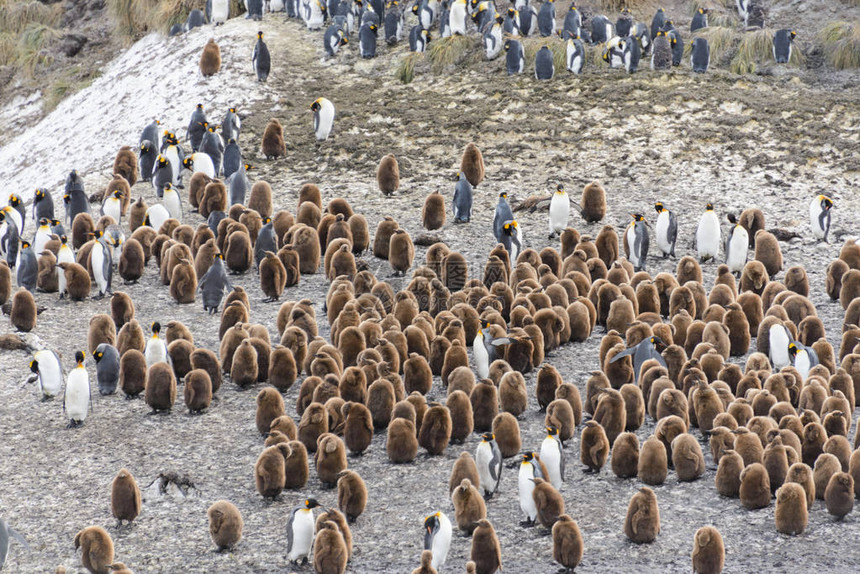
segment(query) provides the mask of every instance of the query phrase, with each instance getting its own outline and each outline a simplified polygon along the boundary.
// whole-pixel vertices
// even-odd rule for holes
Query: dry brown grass
[[[62,4],[45,5],[35,0],[0,0],[0,33],[19,34],[32,23],[41,24],[51,28],[56,27],[59,23],[62,12]]]
[[[56,29],[62,14],[62,4],[46,5],[34,0],[0,0],[0,65],[16,67],[19,72],[27,77],[32,77],[39,66],[50,63],[52,59],[47,50],[51,42],[57,39],[60,34]]]
[[[860,27],[855,23],[839,21],[830,23],[819,32],[818,38],[822,45],[828,63],[838,70],[860,68]],[[860,4],[860,0],[855,0],[856,4]]]
[[[479,44],[474,37],[457,35],[453,35],[448,37],[435,39],[430,43],[427,51],[428,59],[431,69],[435,73],[440,73],[449,66],[458,64],[476,50],[479,49]]]
[[[553,53],[553,60],[556,74],[566,69],[566,44],[558,39],[533,37],[531,38],[520,38],[524,51],[524,73],[534,73],[534,67],[535,57],[538,51],[544,46],[548,46]]]
[[[414,78],[416,62],[420,59],[423,60],[424,53],[407,53],[400,62],[395,71],[395,77],[400,80],[402,84],[410,84]]]
[[[698,30],[693,34],[691,40],[685,44],[685,54],[684,58],[688,59],[690,55],[692,39],[700,37],[707,39],[710,51],[711,62],[715,65],[724,65],[728,63],[732,54],[740,40],[740,35],[735,29],[718,26],[708,26],[710,27]]]
[[[644,7],[649,7],[651,3],[647,0],[599,0],[597,3],[602,10],[614,12],[620,12],[623,8],[636,9],[640,9]]]
[[[158,31],[165,33],[175,24],[185,22],[190,11],[194,9],[204,10],[205,6],[205,0],[106,0],[108,11],[115,25],[115,31],[127,44],[152,31]],[[241,0],[231,0],[231,15],[235,16],[244,11]]]

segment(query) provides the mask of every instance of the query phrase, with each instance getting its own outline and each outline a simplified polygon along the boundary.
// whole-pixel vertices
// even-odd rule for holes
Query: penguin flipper
[[[563,444],[560,439],[556,439],[558,443],[560,459],[559,460],[559,465],[560,475],[563,482],[565,479],[565,472],[566,460],[565,453],[563,449]]]
[[[296,513],[299,508],[294,508],[290,514],[286,527],[287,533],[287,542],[286,553],[288,554],[291,552],[293,544],[293,525]]]
[[[493,441],[492,451],[493,455],[489,463],[489,470],[491,478],[495,481],[496,485],[498,485],[500,478],[501,465],[502,457],[497,443]]]
[[[626,356],[632,355],[636,350],[635,346],[626,349],[623,351],[617,354],[610,360],[610,364],[615,362],[620,359]]]
[[[7,531],[10,536],[16,540],[23,546],[28,550],[30,550],[30,546],[26,540],[21,534],[11,527],[7,527]]]
[[[496,338],[489,342],[490,345],[497,347],[514,343],[515,341],[514,339],[507,337],[499,337],[501,338]]]

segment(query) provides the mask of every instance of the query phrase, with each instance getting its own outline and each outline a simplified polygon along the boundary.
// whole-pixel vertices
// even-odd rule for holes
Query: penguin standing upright
[[[32,207],[32,212],[34,221],[38,221],[42,218],[53,220],[55,216],[53,197],[43,189],[36,189],[34,195]]]
[[[624,235],[625,247],[629,254],[629,258],[636,271],[641,271],[645,269],[646,262],[650,241],[647,226],[647,222],[641,214],[631,214],[633,220],[628,226]]]
[[[66,224],[70,226],[77,214],[82,213],[91,213],[88,199],[85,194],[83,182],[76,170],[72,170],[66,179],[64,199],[66,210]],[[19,233],[23,231],[23,227],[18,227]]]
[[[230,5],[230,0],[208,0],[212,3],[209,12],[209,21],[215,25],[219,25],[224,24],[229,17]],[[206,6],[209,6],[208,2]]]
[[[20,249],[17,255],[16,268],[16,277],[18,286],[26,288],[28,291],[33,292],[37,284],[38,276],[38,261],[30,243],[20,239]]]
[[[216,313],[225,293],[232,289],[232,285],[227,274],[223,258],[223,254],[218,253],[213,262],[198,283],[198,288],[202,293],[202,298],[204,310],[211,314]]]
[[[769,358],[774,369],[781,369],[791,364],[791,358],[789,352],[789,346],[792,341],[791,335],[787,328],[781,323],[774,323],[770,328],[768,333],[769,341]]]
[[[314,521],[312,509],[321,506],[314,498],[309,498],[291,510],[287,525],[287,546],[286,551],[289,562],[296,563],[301,559],[302,563],[307,563],[314,537]]]
[[[170,218],[175,219],[181,223],[183,219],[183,211],[181,197],[176,189],[168,183],[164,188],[162,203],[167,210]]]
[[[238,170],[232,174],[227,182],[226,181],[229,191],[229,205],[235,205],[237,204],[244,205],[247,192],[250,185],[247,175],[247,171],[253,169],[253,166],[247,163],[241,164]]]
[[[198,103],[195,109],[192,113],[186,133],[186,140],[190,142],[192,147],[192,151],[197,152],[205,132],[204,124],[208,122],[206,116],[203,105],[204,104]]]
[[[262,21],[263,5],[263,0],[245,0],[245,3],[247,11],[245,18],[250,19],[257,21]]]
[[[146,361],[147,368],[159,362],[166,362],[172,365],[172,360],[169,354],[165,340],[160,337],[161,326],[159,322],[153,322],[151,327],[152,335],[145,345],[144,354]]]
[[[113,269],[113,260],[111,248],[106,242],[105,237],[102,231],[96,229],[95,234],[96,243],[91,252],[91,263],[94,277],[99,290],[99,295],[92,298],[100,299],[111,292],[111,288]]]
[[[206,124],[206,133],[204,133],[200,146],[199,151],[208,154],[212,160],[215,170],[216,177],[221,171],[221,167],[224,148],[224,144],[220,135],[216,132],[217,126],[212,124]]]
[[[501,51],[503,44],[502,24],[504,20],[500,15],[496,20],[483,34],[483,40],[485,51],[485,56],[487,60],[495,59]]]
[[[811,368],[819,364],[819,359],[817,353],[812,347],[806,346],[796,340],[788,345],[788,353],[794,366],[801,375],[803,381],[805,382]]]
[[[719,255],[719,250],[721,234],[719,220],[716,214],[712,203],[708,203],[704,212],[700,219],[696,234],[696,244],[698,256],[701,262],[715,258]]]
[[[502,237],[500,241],[508,252],[510,256],[511,261],[516,261],[523,249],[522,233],[519,224],[516,220],[509,220],[504,222]]]
[[[652,336],[644,339],[634,346],[628,348],[613,356],[609,363],[613,363],[627,356],[632,355],[633,368],[634,372],[634,383],[638,382],[638,377],[641,365],[648,359],[655,359],[661,366],[666,367],[666,362],[657,346],[665,348],[664,342],[658,336]]]
[[[75,257],[74,253],[69,245],[67,236],[64,235],[60,237],[61,244],[57,254],[57,266],[64,263],[75,263]],[[66,288],[66,281],[64,272],[60,271],[58,273],[58,291],[62,300],[65,296]]]
[[[556,14],[554,0],[549,0],[542,3],[538,13],[538,29],[541,37],[550,37],[556,33]]]
[[[565,468],[565,457],[564,446],[559,436],[557,427],[552,426],[546,427],[547,437],[541,442],[540,460],[545,466],[549,476],[543,478],[549,481],[557,490],[561,489],[564,480]]]
[[[368,59],[376,57],[377,29],[377,25],[365,23],[360,26],[359,33],[359,50],[362,58]]]
[[[621,10],[621,14],[616,21],[615,30],[616,35],[620,37],[625,37],[629,36],[634,22],[629,8],[626,7]]]
[[[581,74],[584,66],[585,58],[586,58],[584,44],[577,34],[567,39],[566,46],[566,53],[567,69],[574,74]]]
[[[454,0],[450,6],[449,19],[449,26],[451,35],[459,35],[464,36],[466,32],[467,13],[466,0]]]
[[[710,50],[707,38],[700,37],[693,40],[691,44],[691,67],[695,73],[705,73],[709,67],[710,57]]]
[[[622,50],[621,56],[624,69],[631,74],[636,72],[641,58],[641,49],[639,43],[634,39],[628,38],[619,43]]]
[[[101,216],[109,216],[119,223],[122,217],[122,193],[120,190],[116,190],[103,201],[101,209]]]
[[[521,22],[519,13],[513,6],[508,8],[507,12],[502,20],[502,32],[507,35],[512,37],[516,37],[520,36],[521,26]]]
[[[733,225],[728,234],[725,245],[726,263],[730,272],[740,275],[748,259],[749,237],[747,230],[742,225],[738,224],[734,214],[730,214],[728,218]]]
[[[442,511],[432,514],[425,518],[424,525],[425,530],[424,541],[424,549],[432,551],[433,558],[431,564],[433,568],[440,569],[445,565],[450,547],[452,535],[452,524],[446,515]]]
[[[578,37],[581,35],[582,21],[582,16],[574,1],[569,5],[569,9],[565,16],[563,23],[563,32],[562,39],[569,39],[574,37]]]
[[[450,23],[451,8],[451,4],[450,0],[443,0],[442,4],[440,8],[438,25],[440,37],[443,38],[450,37],[452,34]],[[403,14],[401,13],[400,17],[403,22]],[[401,36],[402,34],[402,24],[401,26]],[[388,16],[388,12],[386,12],[386,17]]]
[[[109,395],[114,393],[119,382],[120,358],[118,350],[114,346],[107,343],[100,343],[93,354],[96,363],[98,388],[101,395]]]
[[[550,239],[560,234],[568,225],[570,210],[570,202],[569,197],[562,184],[558,184],[556,192],[553,194],[549,208],[549,237]],[[573,42],[573,39],[567,42]]]
[[[158,198],[162,198],[163,194],[164,186],[172,183],[173,179],[173,171],[169,160],[164,156],[159,154],[153,168],[151,182]]]
[[[230,107],[222,119],[221,130],[221,136],[218,141],[222,154],[224,149],[224,141],[228,141],[231,139],[238,141],[241,129],[242,123],[236,107]]]
[[[252,53],[252,62],[259,82],[265,83],[270,72],[271,64],[271,57],[267,45],[263,39],[264,35],[262,31],[258,31],[256,44]]]
[[[317,141],[322,141],[327,140],[332,130],[335,113],[335,108],[331,101],[323,97],[319,97],[311,104],[311,109],[314,115],[314,130]]]
[[[500,192],[498,198],[493,221],[493,234],[497,242],[502,242],[504,222],[514,219],[513,213],[510,206],[507,201],[507,192]]]
[[[160,121],[155,119],[144,127],[142,131],[140,136],[139,143],[143,143],[145,141],[149,141],[153,143],[157,143],[159,139],[158,136]]]
[[[548,46],[543,46],[537,53],[535,59],[535,77],[539,80],[551,80],[554,76],[554,63],[553,54]]]
[[[675,214],[671,211],[665,208],[663,202],[657,202],[654,207],[658,214],[655,232],[657,246],[665,259],[670,256],[675,257],[675,247],[677,236],[677,220]]]
[[[701,7],[697,9],[691,22],[691,32],[695,32],[697,30],[708,27],[708,15],[709,9]]]
[[[651,70],[666,70],[671,69],[672,63],[672,48],[666,32],[659,30],[653,40],[652,47]]]
[[[18,260],[18,253],[20,245],[19,229],[20,229],[18,222],[21,218],[14,210],[7,206],[0,210],[0,254],[4,254],[9,268],[14,268]]]
[[[153,174],[158,156],[158,151],[154,143],[148,140],[146,140],[140,143],[139,151],[138,164],[141,179],[139,181],[148,182],[152,180]]]
[[[518,29],[522,36],[534,36],[538,31],[538,14],[537,10],[534,6],[526,4],[516,9],[519,20]]]
[[[484,493],[484,499],[490,499],[497,492],[500,481],[500,477],[502,465],[502,455],[493,433],[484,433],[476,451],[475,460],[480,480],[480,485]]]
[[[57,396],[62,392],[64,381],[63,371],[59,356],[55,351],[45,349],[36,352],[33,359],[30,364],[30,370],[38,375],[39,388],[43,401]]]
[[[506,71],[509,76],[519,74],[523,72],[525,63],[523,47],[520,41],[516,40],[505,40],[506,62]]]
[[[173,178],[170,182],[175,186],[182,188],[181,176],[182,166],[183,168],[184,153],[175,139],[171,138],[169,144],[162,153],[169,161],[171,167]]]
[[[51,240],[52,232],[50,226],[50,220],[46,218],[42,218],[38,220],[40,225],[37,229],[34,239],[34,253],[40,254],[44,251],[46,243]],[[118,218],[116,218],[118,222]]]
[[[66,428],[70,428],[82,425],[87,416],[91,399],[91,392],[88,374],[83,364],[84,360],[84,353],[80,351],[75,352],[76,367],[69,373],[64,396],[64,411],[70,422]]]
[[[518,474],[518,491],[520,507],[525,515],[525,520],[520,523],[523,526],[534,526],[537,516],[537,508],[533,497],[533,493],[535,485],[534,478],[548,479],[543,473],[541,462],[536,459],[534,452],[529,451],[522,454],[522,460]]]
[[[467,223],[471,220],[472,197],[472,186],[466,177],[465,172],[458,172],[458,180],[455,186],[452,209],[455,218],[453,223]]]
[[[208,178],[212,179],[216,178],[215,168],[211,158],[208,154],[200,152],[196,152],[183,159],[183,167],[190,170],[192,174],[197,173],[204,173]],[[225,162],[226,160],[226,151],[229,145],[225,149]],[[230,140],[231,142],[235,142],[235,140]]]
[[[826,244],[828,241],[828,236],[831,224],[831,213],[834,203],[831,198],[821,194],[819,194],[810,202],[809,211],[810,224],[812,228],[814,236],[819,239],[823,239]]]
[[[788,29],[782,29],[775,32],[773,39],[773,53],[776,63],[788,63],[790,60],[793,47],[793,42],[796,36],[796,32]]]
[[[591,41],[595,44],[602,44],[610,41],[614,35],[613,30],[613,26],[609,19],[602,15],[598,15],[591,18]]]

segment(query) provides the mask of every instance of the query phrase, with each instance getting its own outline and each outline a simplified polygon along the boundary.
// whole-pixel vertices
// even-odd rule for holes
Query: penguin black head
[[[60,238],[61,243],[62,245],[66,245],[68,241],[68,237],[66,235],[62,235]]]
[[[244,165],[244,169],[247,171],[249,171],[257,168],[251,164],[245,163]]]
[[[34,359],[30,361],[29,367],[32,373],[37,373],[39,372],[39,368],[38,361]]]
[[[791,41],[793,41],[797,35],[795,31],[792,30],[790,33],[790,37]]]
[[[44,218],[40,218],[39,221],[40,226],[48,226],[49,222],[49,220],[48,219],[43,217]]]
[[[699,14],[706,14],[708,11],[708,9],[706,8],[700,8],[697,10]]]
[[[729,222],[733,224],[737,224],[737,218],[736,214],[732,213],[727,213],[726,217]]]
[[[369,27],[369,28],[374,34],[375,36],[377,33],[377,27],[375,24],[371,24]]]
[[[198,103],[196,106],[197,109],[203,110],[204,107],[202,103]]]
[[[318,99],[313,102],[311,106],[311,110],[315,112],[319,111],[321,108],[320,100]]]
[[[712,203],[708,202],[706,206],[706,211],[713,211],[714,207]]]
[[[11,194],[9,197],[9,204],[13,207],[17,207],[21,202],[21,201],[20,197],[15,194]]]
[[[83,351],[76,351],[75,356],[75,360],[78,366],[82,366],[84,360],[85,354]]]
[[[507,14],[513,18],[517,14],[517,10],[513,7],[509,7],[507,11]]]
[[[439,513],[437,512],[425,518],[424,525],[429,535],[438,528],[439,526]]]
[[[661,338],[656,336],[651,336],[650,339],[651,344],[655,345],[655,347],[658,351],[666,348],[666,344],[665,343]]]
[[[636,222],[645,221],[645,219],[643,215],[636,213],[632,214],[631,215],[631,216]]]
[[[151,328],[153,335],[156,336],[160,333],[161,327],[160,323],[156,321],[152,323]]]
[[[262,40],[264,35],[262,31],[258,31],[257,34],[257,38]]]
[[[159,155],[157,159],[158,165],[159,167],[163,167],[167,165],[168,161],[164,156],[160,155]]]
[[[216,259],[222,260],[222,261],[224,260],[224,256],[223,253],[220,252],[215,255]]]
[[[492,433],[483,433],[481,436],[483,441],[489,442],[494,440],[494,434]]]
[[[549,427],[545,427],[548,434],[548,435],[553,437],[557,435],[558,433],[558,429],[554,426],[547,426]]]
[[[575,3],[571,3],[570,8],[569,6],[569,11],[576,11],[577,9]]]
[[[270,217],[266,217],[262,219],[263,225],[266,225],[272,222],[271,218]]]
[[[344,45],[348,44],[348,38],[344,35],[342,31],[338,32],[340,39],[340,45]]]
[[[664,206],[662,202],[659,202],[655,203],[655,209],[658,214],[663,212],[665,210]]]
[[[234,114],[236,114],[236,109],[235,107],[231,107],[230,109],[229,107],[229,111]]]
[[[38,200],[44,199],[45,195],[45,194],[44,190],[40,189],[36,189],[35,194],[35,202],[40,201]]]
[[[27,241],[22,239],[20,240],[19,240],[23,249],[26,249],[30,247],[32,245]]]
[[[820,196],[822,197],[821,202],[821,206],[824,211],[828,211],[829,210],[833,207],[834,203],[832,199],[826,196]]]
[[[98,364],[103,357],[103,352],[99,351],[96,351],[93,355],[93,357]]]
[[[306,509],[310,509],[315,508],[320,506],[320,505],[316,499],[313,498],[309,498],[304,501],[304,505]]]
[[[788,347],[788,351],[789,355],[793,358],[797,355],[798,349],[796,344],[794,343],[790,343]]]
[[[412,12],[415,14],[418,14],[419,7],[418,3],[414,4],[412,8]]]
[[[657,37],[663,36],[667,36],[666,35],[665,31],[661,30],[660,29],[657,33]]]
[[[564,185],[560,183],[557,186],[556,192],[559,193],[564,193],[565,191]]]
[[[192,169],[193,167],[193,162],[190,156],[188,157],[183,158],[182,163],[185,168]]]
[[[531,451],[528,451],[522,454],[522,462],[525,463],[530,462],[534,459],[535,453]]]

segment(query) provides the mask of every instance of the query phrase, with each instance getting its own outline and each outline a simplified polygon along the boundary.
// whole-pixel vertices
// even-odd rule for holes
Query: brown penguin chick
[[[194,369],[185,375],[184,400],[190,414],[198,414],[209,407],[213,393],[211,380],[209,374],[204,369]]]
[[[268,159],[274,159],[286,155],[286,147],[284,139],[282,126],[278,119],[271,118],[265,128],[261,144],[261,153]]]
[[[205,186],[198,208],[200,216],[208,218],[212,212],[222,211],[226,211],[228,206],[227,189],[224,183],[219,180],[213,180]],[[262,140],[266,145],[266,134]]]
[[[851,446],[846,437],[842,435],[832,435],[825,444],[823,451],[826,453],[832,454],[838,458],[839,460],[843,471],[848,471],[850,463],[851,450]]]
[[[364,453],[371,443],[374,431],[373,419],[371,413],[363,403],[348,401],[341,408],[341,413],[344,419],[343,437],[346,446],[350,452],[356,455],[360,455]]]
[[[431,550],[424,550],[421,555],[420,566],[412,571],[412,574],[438,574],[438,572],[432,565],[433,555]]]
[[[199,62],[199,67],[201,74],[205,77],[211,76],[215,74],[220,70],[221,64],[221,54],[220,49],[214,38],[210,38],[204,47]]]
[[[769,276],[772,278],[783,269],[783,259],[779,243],[775,236],[769,232],[764,230],[760,230],[756,232],[755,241],[755,250],[754,259],[761,262],[764,266]]]
[[[631,355],[624,356],[618,361],[612,362],[615,356],[625,351],[627,347],[622,343],[618,343],[609,349],[603,362],[603,371],[608,379],[612,388],[619,388],[625,384],[633,384],[635,379]]]
[[[841,259],[835,259],[827,266],[826,285],[826,291],[831,300],[835,301],[839,299],[842,285],[842,277],[849,271],[849,267],[847,263]]]
[[[544,423],[544,427],[553,427],[557,429],[558,433],[558,438],[562,441],[566,441],[572,438],[575,428],[575,419],[574,414],[569,402],[563,399],[555,399],[547,408]]]
[[[258,367],[258,357],[256,349],[248,338],[244,338],[239,344],[232,356],[230,363],[230,373],[231,381],[240,387],[245,387],[257,382],[259,372]]]
[[[202,172],[197,172],[191,175],[189,183],[189,191],[188,195],[189,203],[194,210],[198,210],[204,193],[205,187],[214,180],[204,173]]]
[[[836,517],[840,520],[853,510],[855,494],[855,481],[852,475],[846,472],[837,472],[831,476],[825,491],[824,498],[828,513]]]
[[[774,493],[784,482],[788,471],[789,465],[787,452],[779,433],[775,431],[771,431],[774,435],[765,449],[763,457],[763,464],[768,473],[771,490]]]
[[[693,411],[695,412],[696,420],[701,431],[705,432],[712,431],[714,418],[719,414],[724,412],[723,404],[716,390],[709,385],[703,380],[699,379],[697,382],[697,387],[691,394]]]
[[[475,574],[493,574],[502,568],[500,543],[495,530],[489,520],[483,517],[476,523],[472,537],[471,552],[470,556],[475,565]]]
[[[95,228],[95,223],[91,215],[87,213],[78,213],[75,217],[72,223],[71,236],[73,250],[78,251],[91,238]]]
[[[504,374],[501,378],[499,384],[499,394],[501,410],[511,414],[516,417],[526,411],[528,404],[528,398],[525,380],[522,374],[516,371],[511,371]]]
[[[179,379],[184,378],[191,370],[190,355],[194,350],[193,344],[184,339],[177,339],[168,345],[168,352],[175,376]]]
[[[583,190],[580,204],[581,208],[580,214],[587,223],[594,223],[598,222],[604,218],[606,214],[606,206],[605,191],[599,182],[595,181],[585,186]]]
[[[806,529],[808,522],[808,509],[806,495],[803,487],[799,484],[792,482],[787,482],[776,491],[775,524],[778,532],[791,535],[800,534]]]
[[[549,481],[536,477],[533,479],[534,487],[532,491],[532,497],[537,510],[537,517],[541,524],[546,528],[551,529],[560,515],[564,514],[565,508],[564,500],[558,491]]]
[[[397,229],[390,238],[389,253],[389,261],[393,270],[397,276],[402,276],[411,268],[415,252],[412,241],[408,233],[402,229]]]
[[[253,185],[247,202],[248,208],[257,211],[262,218],[271,217],[272,213],[272,192],[271,185],[267,182],[263,180],[258,180]]]
[[[125,395],[129,398],[135,397],[145,390],[146,378],[146,361],[143,353],[135,349],[130,349],[121,355],[120,362],[119,387]]]
[[[468,265],[463,254],[456,252],[450,252],[442,259],[441,266],[441,274],[440,279],[444,286],[452,292],[458,291],[464,287],[468,273]]]
[[[613,445],[611,453],[611,467],[614,474],[620,478],[632,478],[637,476],[640,452],[640,447],[638,438],[633,432],[624,432],[619,435]]]
[[[469,361],[467,352],[464,344],[459,339],[455,339],[445,353],[441,373],[442,383],[444,387],[448,387],[449,383],[449,379],[452,372],[459,367],[464,367],[469,368]]]
[[[474,429],[477,432],[486,432],[491,430],[492,423],[498,412],[498,390],[490,379],[481,379],[472,390],[469,398],[472,406]]]
[[[352,238],[353,253],[357,255],[365,252],[368,248],[370,244],[370,236],[368,223],[365,217],[361,214],[356,213],[348,218],[347,222]]]
[[[225,243],[224,254],[225,265],[229,269],[231,274],[236,275],[245,273],[251,268],[253,260],[253,253],[252,242],[249,234],[243,230],[238,229],[229,234]]]
[[[827,439],[827,434],[825,429],[820,423],[814,422],[810,422],[804,426],[802,441],[802,461],[810,467],[814,466],[819,456],[823,451],[823,447]]]
[[[763,450],[761,441],[758,436],[745,427],[740,427],[732,432],[735,436],[735,441],[734,450],[740,454],[744,461],[745,466],[755,463],[761,463],[763,460]]]
[[[426,395],[432,387],[433,377],[429,364],[425,357],[413,352],[404,364],[404,386],[406,393],[410,394],[417,391],[422,395]]]
[[[310,183],[306,183],[301,186],[298,195],[298,205],[301,205],[304,201],[309,201],[317,205],[322,210],[322,206],[321,193],[319,188],[316,184]]]
[[[626,406],[623,398],[620,392],[614,389],[599,389],[600,396],[594,413],[593,420],[602,426],[611,445],[619,434],[625,430],[626,424]]]
[[[393,154],[388,154],[381,159],[377,169],[376,177],[379,190],[386,196],[391,195],[398,190],[400,183],[400,175],[398,162],[396,158]]]
[[[452,494],[457,487],[459,487],[464,479],[468,479],[476,488],[480,488],[480,479],[475,461],[469,452],[463,451],[453,465],[449,481],[449,494]]]
[[[660,518],[656,494],[649,487],[643,487],[630,499],[624,525],[624,534],[632,541],[636,543],[648,543],[653,542],[660,531]]]
[[[29,332],[36,326],[37,314],[37,309],[35,300],[30,292],[25,288],[21,287],[13,296],[10,314],[10,322],[18,331]]]
[[[715,486],[718,493],[723,496],[734,498],[739,496],[740,486],[741,482],[740,475],[744,467],[743,460],[740,455],[733,450],[725,450],[720,458],[715,478]]]
[[[354,254],[352,254],[350,244],[344,243],[333,253],[327,277],[332,280],[340,276],[345,276],[351,280],[355,277],[357,270]]]
[[[288,443],[291,450],[291,454],[285,461],[285,477],[284,489],[302,489],[306,484],[309,476],[308,453],[304,444],[299,440],[293,440]]]
[[[460,171],[464,173],[467,179],[471,185],[476,187],[484,180],[485,170],[483,156],[480,150],[475,143],[471,142],[464,149],[461,159]]]
[[[297,430],[298,440],[304,444],[308,452],[316,452],[317,446],[317,440],[319,436],[328,432],[328,416],[324,405],[316,402],[311,402],[304,411]]]
[[[273,302],[278,300],[283,292],[287,282],[287,271],[280,259],[274,253],[267,251],[264,257],[260,262],[259,269],[260,283],[261,289],[266,296],[265,302]]]
[[[59,275],[56,266],[56,257],[52,251],[47,249],[42,252],[38,258],[38,270],[36,287],[38,291],[47,292],[57,292],[59,288]]]
[[[391,420],[391,413],[396,400],[394,388],[389,380],[381,378],[375,381],[368,389],[367,396],[367,406],[372,415],[374,428],[378,430],[386,428]]]
[[[721,574],[725,563],[725,549],[723,540],[719,531],[714,526],[705,526],[698,529],[694,535],[694,544],[691,557],[692,559],[693,573],[697,574]]]
[[[291,441],[297,440],[297,427],[294,420],[289,415],[284,415],[273,420],[270,427],[270,432],[279,432],[286,436]]]
[[[494,419],[492,425],[492,432],[498,445],[503,458],[510,458],[516,455],[520,450],[522,446],[522,442],[519,425],[517,419],[512,415],[508,413],[499,413]]]
[[[790,466],[786,475],[784,484],[795,483],[799,484],[803,489],[805,493],[806,508],[811,508],[816,496],[815,483],[813,477],[813,469],[801,462],[796,462]]]
[[[111,509],[112,515],[118,520],[118,526],[121,526],[124,520],[130,523],[139,515],[141,508],[141,496],[139,488],[132,474],[127,469],[122,468],[113,480],[111,490]]]
[[[383,259],[388,259],[389,255],[390,239],[399,226],[393,217],[385,216],[378,224],[374,237],[373,248],[373,255],[378,258]]]
[[[137,239],[133,238],[129,238],[123,245],[118,266],[118,271],[121,278],[127,283],[136,283],[142,276],[146,262],[146,258],[143,247]]]
[[[393,463],[398,464],[412,462],[417,454],[418,446],[418,441],[416,437],[415,423],[410,420],[402,418],[395,418],[388,426],[386,445],[386,449],[389,460]]]
[[[771,499],[771,494],[769,478],[765,468],[761,463],[755,462],[744,468],[740,475],[741,482],[739,492],[741,502],[744,507],[750,510],[768,507]]]
[[[630,384],[624,384],[619,391],[624,400],[626,413],[625,422],[625,430],[630,431],[634,431],[640,428],[644,424],[645,408],[644,398],[641,390],[638,386]]]
[[[478,521],[486,518],[486,506],[483,498],[478,490],[468,478],[463,478],[451,495],[452,501],[455,511],[455,518],[457,525],[462,531],[468,535],[472,535],[476,527]]]
[[[576,522],[567,514],[561,514],[552,528],[553,548],[553,559],[568,571],[573,571],[581,561],[584,549],[583,539],[579,528]]]
[[[229,502],[224,500],[219,500],[213,504],[208,508],[207,513],[209,520],[209,531],[211,537],[219,552],[226,549],[232,549],[241,539],[242,535],[243,521],[240,513],[236,506]]]
[[[455,390],[450,392],[446,400],[446,407],[450,415],[451,423],[450,441],[456,444],[462,444],[474,430],[473,403],[463,390]]]
[[[324,574],[341,574],[345,572],[349,554],[349,550],[341,530],[335,522],[330,520],[326,520],[318,523],[313,546],[313,565],[315,573]]]
[[[418,438],[419,445],[426,450],[431,455],[440,455],[444,453],[450,441],[452,429],[452,421],[450,413],[446,407],[438,403],[432,403],[425,414],[422,423]]]
[[[698,441],[694,436],[688,433],[684,433],[675,438],[672,442],[672,460],[679,481],[683,482],[696,480],[705,474],[705,465],[704,456]]]
[[[138,172],[137,158],[130,146],[122,146],[115,157],[112,172],[115,177],[121,177],[126,181],[129,186],[133,186],[137,182]]]
[[[120,330],[128,322],[134,318],[135,312],[134,303],[129,295],[120,291],[116,291],[111,294],[110,304],[111,310],[111,315],[116,329]]]
[[[338,507],[350,523],[354,523],[357,518],[362,514],[366,506],[368,493],[366,485],[362,478],[357,472],[350,470],[344,470],[339,473],[337,482],[338,496]]]
[[[7,262],[4,259],[0,261],[0,305],[5,305],[8,301],[11,295],[12,289],[12,275],[11,270]]]
[[[738,219],[738,224],[745,228],[748,233],[749,239],[749,248],[754,248],[756,244],[756,238],[755,238],[757,231],[765,228],[765,216],[761,209],[755,208],[748,208],[743,210]]]
[[[422,211],[422,227],[428,230],[435,230],[443,227],[446,220],[446,214],[445,199],[443,195],[437,191],[433,191],[426,197]]]
[[[832,476],[841,471],[842,467],[837,457],[828,453],[822,453],[816,460],[814,466],[812,476],[815,487],[815,499],[824,500],[827,486]]]
[[[556,368],[548,364],[544,364],[538,372],[536,384],[536,392],[538,404],[541,412],[545,411],[548,406],[555,398],[555,394],[557,389],[563,382],[561,375]]]
[[[134,574],[124,563],[120,562],[114,562],[111,567],[113,574]]]
[[[299,257],[299,270],[301,274],[315,274],[319,267],[321,254],[318,234],[316,230],[307,226],[300,226],[295,232],[292,238],[291,243]]]
[[[765,288],[769,280],[766,268],[763,263],[757,260],[752,260],[747,262],[742,271],[739,288],[740,293],[750,292],[761,295]]]
[[[619,253],[619,244],[618,235],[615,229],[612,225],[604,225],[596,237],[594,242],[600,258],[607,267],[612,267],[613,263],[617,260]]]
[[[145,387],[145,402],[152,410],[152,414],[162,411],[170,412],[175,401],[176,395],[176,379],[173,370],[167,363],[159,362],[150,366],[147,372]]]
[[[319,436],[317,443],[317,448],[315,458],[315,464],[318,476],[320,480],[325,487],[332,487],[336,484],[338,474],[347,468],[346,448],[341,438],[331,433],[326,433]]]
[[[609,453],[610,445],[605,432],[602,426],[593,420],[591,420],[585,423],[582,433],[580,446],[581,452],[581,462],[592,472],[599,472],[605,463]]]
[[[184,304],[193,303],[195,299],[197,288],[197,276],[193,265],[189,259],[183,259],[173,269],[170,280],[169,293],[172,298],[179,304]]]
[[[277,499],[283,489],[286,478],[285,467],[285,460],[291,455],[291,450],[287,443],[282,442],[265,448],[259,456],[255,464],[255,481],[257,492],[264,498]]]
[[[299,255],[292,244],[286,244],[278,251],[277,255],[284,267],[286,274],[285,287],[290,287],[298,284],[301,276]]]
[[[106,530],[99,526],[89,526],[78,532],[74,539],[75,551],[81,549],[81,565],[94,574],[106,574],[110,571],[114,556],[114,547],[112,539]]]
[[[146,212],[149,206],[141,195],[137,201],[130,206],[131,208],[129,213],[128,222],[129,229],[132,233],[142,227],[146,216]]]
[[[637,473],[639,480],[647,484],[654,485],[659,485],[664,483],[668,473],[668,459],[666,447],[658,437],[651,435],[643,444],[639,455]]]
[[[194,350],[189,357],[192,369],[202,369],[209,375],[213,394],[219,390],[222,382],[220,362],[214,352],[208,349],[199,348]]]
[[[275,388],[268,387],[261,390],[257,396],[256,422],[256,426],[259,433],[263,435],[269,432],[273,420],[285,414],[285,408],[283,399],[281,395]]]

